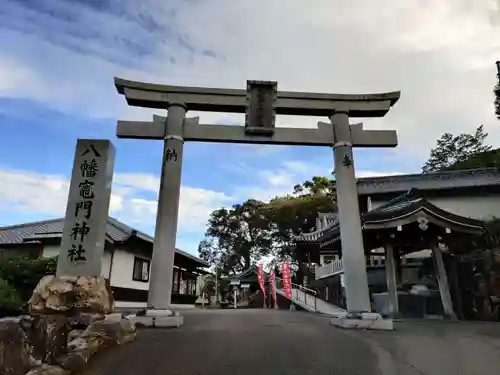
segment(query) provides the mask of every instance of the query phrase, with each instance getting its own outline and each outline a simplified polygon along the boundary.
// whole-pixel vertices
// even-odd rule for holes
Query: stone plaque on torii
[[[397,133],[391,130],[364,130],[362,124],[349,125],[349,117],[383,117],[399,99],[401,92],[361,95],[347,95],[277,91],[277,82],[247,81],[247,90],[172,86],[136,82],[115,78],[115,85],[119,93],[124,95],[129,105],[149,108],[168,109],[167,117],[154,116],[153,121],[118,121],[117,138],[152,139],[164,141],[164,148],[151,272],[148,309],[170,309],[173,265],[178,213],[183,145],[184,141],[289,145],[333,147],[334,151],[337,195],[343,257],[347,310],[355,314],[371,311],[358,202],[352,147],[397,147]],[[199,118],[185,118],[187,110],[197,111],[246,113],[245,126],[199,124]],[[317,129],[289,128],[275,128],[275,114],[310,116],[324,116],[330,119],[330,123],[319,122]]]

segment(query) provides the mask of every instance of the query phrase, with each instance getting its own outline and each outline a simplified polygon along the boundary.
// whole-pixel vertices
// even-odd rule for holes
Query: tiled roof
[[[361,222],[363,226],[375,223],[391,222],[422,210],[424,210],[443,219],[461,226],[471,228],[479,232],[484,226],[484,222],[479,220],[463,217],[441,209],[426,200],[421,195],[418,189],[411,189],[405,194],[401,195],[385,204],[378,207],[361,215]],[[327,245],[340,239],[340,228],[338,220],[321,230],[311,233],[305,233],[295,237],[295,242],[318,243],[322,246]]]
[[[397,175],[391,176],[362,178],[358,179],[357,184],[358,194],[364,195],[405,192],[413,188],[424,191],[429,190],[453,189],[471,187],[475,187],[500,186],[500,168],[485,168],[483,169],[465,170],[420,174]]]
[[[4,227],[0,227],[0,245],[10,245],[21,244],[30,241],[39,240],[45,238],[58,238],[62,235],[64,219],[49,220],[22,224]],[[120,242],[127,241],[130,237],[135,236],[147,242],[154,243],[154,238],[123,223],[112,217],[108,217],[107,224],[106,233],[113,241]],[[209,265],[207,262],[177,248],[175,252],[196,261],[208,267]]]
[[[249,268],[238,274],[229,276],[226,278],[231,279],[240,279],[251,275],[255,273],[256,275],[257,273],[257,267],[253,266]]]

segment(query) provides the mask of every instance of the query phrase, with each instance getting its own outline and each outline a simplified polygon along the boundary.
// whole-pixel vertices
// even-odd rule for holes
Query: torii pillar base
[[[392,319],[384,319],[380,314],[376,313],[368,313],[370,312],[355,314],[346,312],[331,319],[329,323],[333,326],[346,329],[357,329],[380,330],[390,331],[394,330],[394,325]]]
[[[183,316],[176,312],[167,309],[161,310],[149,309],[144,312],[128,316],[126,317],[129,319],[138,327],[161,328],[177,328],[183,325]]]

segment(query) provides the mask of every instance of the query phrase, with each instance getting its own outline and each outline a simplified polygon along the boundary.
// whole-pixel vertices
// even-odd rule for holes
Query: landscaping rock
[[[18,323],[10,321],[0,322],[0,375],[24,375],[30,368],[30,348],[27,342],[24,331]]]
[[[103,320],[104,320],[107,322],[113,322],[117,323],[121,321],[123,318],[122,314],[120,313],[115,313],[111,314],[105,315]]]
[[[42,365],[35,367],[29,371],[26,375],[67,375],[67,373],[62,367],[58,366],[43,364]]]
[[[82,336],[97,336],[103,338],[105,347],[106,346],[122,345],[135,340],[136,336],[136,327],[128,318],[122,318],[119,320],[107,320],[95,322],[88,327]]]
[[[75,308],[82,312],[89,312],[105,314],[111,313],[114,309],[114,302],[110,285],[108,280],[103,277],[78,277],[78,278],[75,284],[75,292],[77,296],[77,300],[75,303]]]
[[[71,374],[75,374],[83,372],[86,368],[88,362],[92,355],[92,352],[89,350],[81,350],[79,351],[71,352],[64,355],[56,359],[56,363],[59,365],[69,373]]]
[[[93,318],[91,314],[108,314],[114,310],[114,302],[111,289],[108,280],[103,277],[56,277],[49,275],[42,278],[35,289],[29,302],[29,309],[32,314],[37,314],[64,313],[70,315],[77,315],[82,318],[85,317],[90,325]]]
[[[98,335],[93,335],[85,334],[68,343],[68,349],[70,352],[87,351],[92,354],[97,353],[104,345],[104,339]]]
[[[104,320],[105,319],[105,315],[100,313],[86,313],[80,312],[73,315],[71,317],[69,323],[72,328],[77,329],[85,329],[91,324],[96,321]]]
[[[75,330],[71,330],[68,335],[68,343],[74,340],[79,337],[83,335],[84,330],[74,329]]]
[[[29,315],[22,315],[20,318],[19,324],[25,333],[28,334],[31,328],[34,319],[35,318]]]
[[[33,348],[33,356],[45,363],[52,363],[54,359],[67,352],[68,335],[70,327],[69,326],[67,317],[59,315],[37,315],[34,318],[29,331],[28,337],[29,341]]]

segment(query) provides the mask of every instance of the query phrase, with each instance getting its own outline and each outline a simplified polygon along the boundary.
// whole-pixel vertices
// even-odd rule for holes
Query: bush
[[[0,277],[0,317],[11,316],[15,316],[20,314],[23,310],[24,304],[21,298],[15,289],[4,280]]]
[[[55,274],[57,265],[57,257],[52,258],[36,259],[27,259],[13,258],[5,259],[0,261],[0,279],[2,279],[15,290],[23,303],[27,302],[31,296],[34,289],[43,276],[51,274]]]

